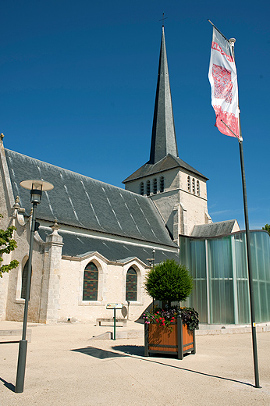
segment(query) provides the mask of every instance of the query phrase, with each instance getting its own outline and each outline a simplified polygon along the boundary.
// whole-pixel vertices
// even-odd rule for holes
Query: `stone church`
[[[30,193],[20,186],[20,182],[27,179],[42,179],[54,184],[54,189],[43,193],[41,202],[37,210],[37,219],[40,224],[39,230],[35,232],[28,321],[46,323],[71,320],[94,321],[101,317],[112,317],[111,310],[106,310],[106,304],[112,302],[123,303],[131,320],[136,320],[151,302],[144,288],[144,279],[152,264],[172,258],[179,262],[179,235],[190,235],[205,232],[205,225],[214,226],[208,213],[206,177],[181,159],[178,155],[176,139],[165,42],[164,27],[162,35],[152,133],[150,160],[124,180],[125,190],[38,160],[4,148],[2,134],[0,148],[1,159],[0,184],[0,212],[3,216],[1,229],[13,224],[16,228],[14,236],[19,247],[4,260],[18,259],[19,266],[0,278],[0,319],[21,321],[23,317],[26,274],[29,246],[31,215]],[[238,226],[236,221],[219,223],[219,233],[235,231]]]

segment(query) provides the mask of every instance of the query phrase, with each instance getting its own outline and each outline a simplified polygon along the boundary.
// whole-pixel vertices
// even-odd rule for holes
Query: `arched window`
[[[96,266],[93,262],[90,262],[85,268],[84,272],[83,289],[83,300],[86,301],[97,301],[98,295],[98,270]]]
[[[156,194],[157,194],[157,181],[156,177],[153,181],[153,193]]]
[[[190,176],[187,176],[187,186],[189,193],[191,191],[191,187]]]
[[[141,182],[140,185],[140,194],[143,195],[144,195],[144,182]]]
[[[162,175],[160,178],[160,192],[164,192],[164,178]]]
[[[197,182],[197,195],[200,196],[200,183],[198,179]]]
[[[21,295],[21,298],[24,299],[26,298],[26,290],[27,282],[28,266],[29,260],[27,260],[23,268],[22,275]],[[30,281],[30,285],[31,287],[32,270],[31,271]],[[30,293],[29,295],[29,300],[30,298]]]
[[[131,267],[127,272],[126,277],[126,301],[137,301],[137,273],[134,268]]]
[[[150,194],[150,180],[148,180],[146,184],[146,193],[148,197]]]
[[[192,193],[195,194],[195,180],[193,177],[192,182]]]

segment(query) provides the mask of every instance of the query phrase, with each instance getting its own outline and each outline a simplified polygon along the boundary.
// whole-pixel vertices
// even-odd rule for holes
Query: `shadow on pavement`
[[[143,361],[150,362],[177,369],[189,372],[200,375],[214,378],[224,380],[241,384],[253,387],[253,386],[255,386],[250,383],[241,381],[235,379],[227,378],[220,376],[206,373],[178,366],[167,364],[164,362],[158,361],[152,358],[160,358],[162,357],[165,360],[169,358],[176,358],[174,357],[169,355],[165,357],[163,356],[165,355],[160,354],[160,356],[156,355],[155,357],[151,358],[147,357],[144,356],[144,346],[127,345],[123,345],[121,346],[113,346],[112,349],[123,352],[129,356],[138,356],[143,357]],[[191,354],[185,354],[185,356],[194,356]]]
[[[6,381],[2,378],[0,376],[0,381],[4,383],[4,387],[5,386],[10,390],[14,392],[15,392],[15,386],[13,384]]]
[[[116,345],[111,348],[117,350],[115,351],[120,351],[128,355],[144,356],[144,346],[128,345]]]
[[[115,352],[110,351],[101,349],[100,348],[92,347],[89,346],[84,348],[74,349],[71,351],[78,352],[82,353],[90,356],[101,359],[120,357],[126,357],[126,355]]]
[[[120,345],[118,346],[114,346],[111,348],[124,354],[117,352],[105,350],[95,347],[87,347],[78,349],[74,349],[71,351],[79,352],[96,358],[103,359],[110,358],[133,357],[138,357],[143,361],[153,363],[183,371],[189,372],[195,374],[236,383],[244,385],[253,387],[252,383],[245,382],[238,380],[198,371],[178,366],[167,364],[165,360],[169,358],[172,359],[172,357],[165,357],[161,355],[161,357],[144,357],[144,346],[128,345]],[[163,362],[156,359],[163,357]],[[194,356],[190,354],[186,356]],[[180,359],[178,363],[181,363]]]

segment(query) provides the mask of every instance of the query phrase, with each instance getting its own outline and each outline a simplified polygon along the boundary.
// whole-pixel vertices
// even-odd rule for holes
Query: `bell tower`
[[[162,27],[162,34],[159,61],[158,74],[152,132],[150,158],[148,162],[123,181],[127,190],[147,196],[153,201],[161,215],[174,241],[178,242],[179,234],[190,235],[194,226],[198,224],[205,224],[211,221],[207,207],[207,202],[206,177],[179,158],[176,138],[168,66],[165,39],[164,25]]]

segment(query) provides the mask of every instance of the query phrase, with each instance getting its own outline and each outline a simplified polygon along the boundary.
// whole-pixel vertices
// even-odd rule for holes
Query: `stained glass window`
[[[94,263],[90,262],[86,267],[84,271],[83,290],[83,300],[86,301],[97,301],[98,295],[98,270]]]
[[[137,301],[137,273],[134,268],[131,267],[127,272],[126,277],[126,301]]]

